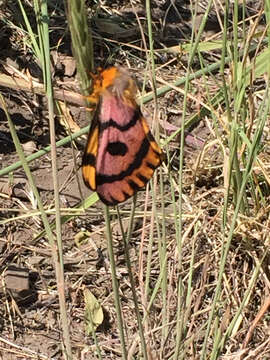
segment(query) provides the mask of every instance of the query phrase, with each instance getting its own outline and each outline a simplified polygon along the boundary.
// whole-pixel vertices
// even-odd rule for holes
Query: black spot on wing
[[[138,191],[140,188],[136,182],[134,182],[131,178],[128,182],[128,183],[131,187],[134,192]]]
[[[152,168],[150,169],[155,170],[156,168],[156,166],[149,162],[146,162],[147,167]]]
[[[147,154],[150,146],[150,144],[147,138],[145,137],[138,152],[137,152],[136,156],[134,160],[125,171],[123,171],[117,174],[111,175],[101,174],[97,174],[96,180],[98,185],[101,185],[107,183],[112,183],[115,181],[119,181],[132,174],[134,170],[140,167],[144,158]],[[153,164],[147,163],[147,166],[153,168]]]
[[[83,161],[82,162],[84,166],[88,165],[93,166],[95,166],[96,162],[96,158],[93,154],[89,153],[90,154],[86,153],[85,153],[83,157]]]
[[[100,133],[101,133],[106,129],[110,127],[116,128],[121,131],[123,132],[128,130],[135,125],[140,118],[141,117],[141,113],[139,108],[138,108],[136,109],[135,109],[133,117],[131,119],[127,124],[123,125],[118,124],[117,122],[112,119],[106,122],[100,123],[99,128]]]
[[[137,176],[145,185],[147,183],[149,179],[142,175],[143,174],[138,173]]]
[[[110,155],[115,156],[123,156],[127,153],[128,149],[127,145],[125,143],[118,141],[116,142],[110,142],[107,146],[106,150]]]
[[[151,141],[154,141],[155,143],[155,140],[151,132],[149,130],[148,133],[146,135],[151,143]]]

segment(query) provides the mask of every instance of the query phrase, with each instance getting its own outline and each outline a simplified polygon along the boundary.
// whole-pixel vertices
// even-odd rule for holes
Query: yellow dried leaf
[[[85,308],[85,320],[86,332],[88,335],[95,331],[98,326],[103,322],[104,317],[102,308],[100,304],[96,298],[91,292],[89,289],[85,288],[84,290]]]

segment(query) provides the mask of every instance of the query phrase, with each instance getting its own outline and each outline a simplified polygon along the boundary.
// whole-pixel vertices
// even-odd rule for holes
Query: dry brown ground
[[[47,358],[62,359],[61,342],[62,338],[59,321],[59,309],[54,270],[49,245],[44,237],[36,241],[35,237],[43,228],[40,218],[33,216],[8,222],[0,227],[1,272],[12,266],[26,271],[23,275],[30,279],[29,289],[22,294],[15,291],[11,295],[2,287],[0,305],[0,358],[8,360],[37,358],[28,351],[42,354]],[[184,283],[189,270],[191,253],[189,226],[196,217],[200,228],[194,247],[195,255],[192,303],[187,313],[193,314],[202,310],[200,315],[190,318],[187,338],[192,337],[208,316],[207,309],[211,304],[216,282],[221,244],[221,210],[224,198],[222,187],[222,167],[219,151],[213,144],[200,162],[203,145],[215,139],[208,119],[201,119],[200,123],[188,131],[186,139],[184,173],[184,230],[188,235],[182,248],[183,266],[181,274]],[[89,288],[102,305],[105,317],[103,324],[96,331],[104,359],[117,359],[121,357],[112,292],[111,277],[104,228],[103,208],[98,202],[96,207],[89,209],[83,216],[75,216],[63,226],[63,239],[68,312],[70,316],[70,330],[75,359],[96,359],[92,337],[85,335],[83,289]],[[129,2],[107,1],[99,11],[99,19],[92,24],[95,46],[96,64],[104,66],[113,63],[129,67],[141,86],[144,78],[145,59],[141,36]],[[15,124],[21,143],[31,145],[30,140],[38,150],[49,144],[49,133],[46,102],[42,96],[34,96],[29,92],[11,90],[2,88],[10,114]],[[188,1],[175,1],[174,8],[169,1],[154,1],[152,13],[156,48],[177,45],[190,37],[191,17]],[[14,71],[12,66],[34,78],[42,78],[33,55],[23,46],[24,34],[0,19],[0,56],[2,71],[12,75]],[[54,82],[57,87],[79,91],[72,62],[68,63],[71,52],[70,40],[63,15],[63,5],[59,2],[60,8],[52,14],[51,25],[54,30],[51,36],[52,46],[62,43],[54,52],[61,56],[54,62]],[[223,310],[224,325],[239,303],[242,291],[248,282],[248,273],[254,265],[250,254],[236,236],[229,255],[227,267],[228,295],[231,299]],[[69,144],[58,149],[58,163],[62,207],[72,207],[82,201],[75,172],[74,157],[79,166],[83,148],[78,142],[74,151]],[[27,212],[35,208],[23,170],[19,169],[14,174],[13,182],[16,186],[11,194],[7,176],[0,179],[0,213],[1,221],[19,215],[18,210]],[[168,274],[171,306],[169,318],[173,321],[176,312],[177,300],[176,238],[169,180],[164,173],[166,221],[166,233],[168,245]],[[114,223],[114,239],[118,277],[128,338],[133,339],[135,320],[131,293],[118,226]],[[169,135],[180,124],[182,112],[182,96],[174,90],[159,98],[159,113],[161,133]],[[53,197],[50,154],[32,162],[30,166],[45,205],[53,208]],[[185,76],[186,54],[178,55],[165,53],[156,54],[157,76],[171,83],[176,77]],[[257,286],[257,294],[250,300],[250,314],[245,313],[244,324],[239,335],[228,343],[228,354],[239,351],[239,344],[244,341],[248,328],[262,304],[260,289],[264,289],[266,280],[262,277]],[[0,108],[0,155],[2,169],[18,160],[3,111]],[[149,217],[144,228],[140,215],[136,221],[130,248],[133,268],[138,287],[138,260],[145,255],[140,248],[142,237],[147,244],[149,233]],[[175,345],[173,334],[168,333],[168,340],[162,350],[158,331],[151,336],[154,358],[168,359]],[[270,359],[270,350],[266,320],[254,332],[251,344],[251,350],[263,344],[264,359]],[[129,32],[114,29],[112,35],[110,27],[103,24],[109,14],[121,15],[130,22]],[[16,3],[2,4],[2,17],[16,23],[20,21],[19,10]],[[204,33],[204,39],[218,34],[220,30],[214,8]],[[179,139],[175,139],[169,148],[172,157],[171,170],[177,180]],[[155,301],[151,317],[152,329],[160,325],[161,301],[159,295]],[[158,244],[154,242],[151,279],[155,283],[158,276]],[[71,113],[80,128],[85,126],[84,109],[71,106]],[[202,339],[197,339],[186,358],[198,359]],[[204,93],[199,81],[194,82],[194,98],[204,100]],[[196,113],[199,109],[198,102],[190,100],[188,104],[188,115]],[[56,117],[57,140],[67,135]],[[76,243],[76,236],[85,230],[91,234],[90,238],[81,240],[80,244]],[[145,194],[140,192],[138,199],[138,211],[143,210]],[[135,7],[141,19],[146,15],[139,1]],[[146,116],[152,114],[154,105],[149,103],[144,109]],[[83,198],[90,193],[83,185],[78,171]],[[199,25],[204,10],[202,6],[196,19]],[[251,13],[256,13],[259,2],[249,8]],[[208,60],[210,64],[217,54],[209,54]],[[131,206],[128,201],[122,208],[127,211]],[[210,90],[215,94],[217,89],[213,83]],[[147,92],[151,90],[149,81],[146,85]],[[33,16],[32,9],[28,7],[29,15]],[[258,354],[253,359],[263,359]],[[122,43],[133,44],[133,48]]]

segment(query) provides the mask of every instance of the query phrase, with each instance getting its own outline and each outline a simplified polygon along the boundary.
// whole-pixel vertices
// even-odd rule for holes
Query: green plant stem
[[[51,153],[52,163],[52,174],[54,190],[55,209],[56,215],[55,219],[56,225],[57,251],[54,245],[52,248],[52,253],[59,253],[54,255],[59,302],[61,323],[63,332],[64,350],[64,355],[68,360],[72,360],[72,354],[69,329],[69,323],[66,309],[65,294],[64,267],[62,242],[60,205],[58,176],[56,147],[55,134],[54,111],[54,105],[53,90],[51,78],[51,71],[49,33],[49,18],[47,5],[46,1],[39,3],[35,0],[35,7],[40,43],[42,57],[45,61],[42,61],[43,68],[43,78],[45,86],[48,103],[49,120],[50,130]]]
[[[88,133],[89,131],[90,126],[88,125],[89,126],[85,127],[77,132],[60,140],[56,142],[56,147],[58,147],[63,146],[81,136],[84,134]],[[42,156],[47,154],[51,152],[51,144],[43,149],[38,151],[37,152],[26,157],[26,161],[29,163],[41,157]],[[9,166],[5,167],[5,168],[0,170],[0,177],[5,175],[20,168],[22,166],[22,162],[18,161]]]
[[[106,234],[107,238],[108,250],[110,262],[111,271],[112,275],[112,283],[114,298],[114,302],[115,304],[118,323],[119,333],[120,331],[120,337],[122,352],[122,359],[126,360],[128,358],[127,355],[127,351],[125,343],[124,329],[122,315],[120,300],[118,280],[117,281],[116,267],[113,250],[113,244],[111,228],[109,207],[107,206],[106,205],[104,210],[105,214]]]
[[[136,193],[133,198],[133,203],[131,211],[128,230],[127,235],[125,235],[121,218],[121,216],[118,205],[116,208],[122,236],[124,244],[125,256],[127,266],[130,280],[133,299],[137,322],[139,327],[139,332],[141,343],[144,360],[148,360],[146,344],[144,334],[141,317],[139,309],[138,301],[136,292],[136,288],[134,279],[132,269],[129,253],[129,243],[132,231],[134,221],[136,201],[137,195],[136,197]]]

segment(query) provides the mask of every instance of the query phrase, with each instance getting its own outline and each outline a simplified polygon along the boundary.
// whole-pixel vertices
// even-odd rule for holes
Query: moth
[[[161,149],[154,139],[136,101],[137,86],[127,71],[118,67],[111,67],[104,70],[99,70],[97,75],[92,75],[94,80],[93,91],[88,98],[96,107],[87,142],[82,162],[82,172],[84,181],[87,187],[98,193],[100,199],[107,205],[115,205],[126,200],[136,192],[144,187],[152,176],[155,170],[161,163],[163,155]]]

